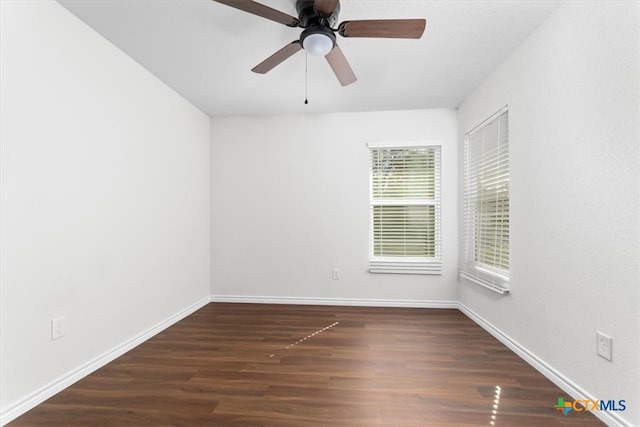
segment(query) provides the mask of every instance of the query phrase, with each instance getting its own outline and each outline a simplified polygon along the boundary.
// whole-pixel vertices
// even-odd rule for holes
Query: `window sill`
[[[370,261],[370,265],[369,272],[375,274],[403,274],[426,275],[441,275],[442,271],[442,264],[440,260],[431,260],[429,261]]]
[[[505,295],[509,294],[509,290],[507,288],[499,286],[493,283],[490,283],[476,277],[467,274],[461,273],[459,276],[477,285],[479,285],[488,289],[501,295]]]

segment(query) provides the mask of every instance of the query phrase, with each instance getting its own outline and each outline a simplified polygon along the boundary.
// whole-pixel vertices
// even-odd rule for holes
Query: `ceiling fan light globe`
[[[302,44],[304,49],[310,54],[316,56],[324,56],[330,52],[334,48],[334,43],[332,39],[328,36],[324,34],[320,33],[312,34],[305,37]]]

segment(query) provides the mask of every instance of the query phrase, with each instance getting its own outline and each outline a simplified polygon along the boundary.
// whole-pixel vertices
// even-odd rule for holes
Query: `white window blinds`
[[[423,145],[406,147],[377,146],[370,144],[370,180],[371,184],[370,203],[371,218],[370,233],[370,273],[441,274],[440,250],[440,147]]]
[[[505,107],[466,135],[464,145],[464,183],[462,252],[460,256],[459,275],[465,278],[503,294],[508,292],[510,252],[509,245],[509,188],[508,111]]]

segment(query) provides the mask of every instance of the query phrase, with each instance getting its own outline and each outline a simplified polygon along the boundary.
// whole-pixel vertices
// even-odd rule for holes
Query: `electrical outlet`
[[[612,338],[600,332],[597,332],[597,354],[607,360],[612,361]]]
[[[66,317],[62,316],[51,320],[51,340],[55,340],[64,336],[65,334],[65,318]]]
[[[332,279],[335,280],[340,280],[340,270],[337,268],[333,268],[332,273]]]

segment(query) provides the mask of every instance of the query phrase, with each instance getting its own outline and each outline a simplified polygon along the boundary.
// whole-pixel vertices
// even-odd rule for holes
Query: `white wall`
[[[316,302],[427,305],[453,301],[456,297],[455,281],[457,225],[456,200],[457,122],[455,110],[438,110],[255,117],[212,118],[211,131],[212,265],[212,293],[215,300],[230,299],[253,301],[281,299]],[[444,268],[442,276],[385,275],[368,273],[368,222],[369,214],[368,141],[416,141],[421,140],[442,143],[442,213]],[[331,280],[333,267],[341,269],[341,280]]]
[[[565,376],[567,380],[596,399],[626,399],[627,411],[618,414],[635,425],[640,425],[640,293],[640,106],[640,8],[638,2],[575,2],[563,4],[475,91],[459,107],[459,132],[460,136],[507,103],[510,111],[512,262],[510,296],[501,297],[466,281],[459,284],[461,302]],[[601,331],[613,337],[613,363],[596,356],[596,331]]]
[[[4,416],[54,382],[200,301],[210,295],[209,268],[209,119],[58,4],[50,1],[1,1],[1,103],[1,207],[1,408]],[[50,319],[66,315],[66,336],[53,342],[50,338]]]

